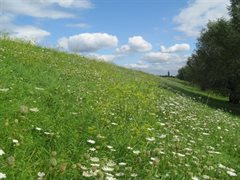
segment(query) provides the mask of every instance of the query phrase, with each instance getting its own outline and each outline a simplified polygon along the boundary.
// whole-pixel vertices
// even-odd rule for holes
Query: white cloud
[[[50,36],[51,33],[45,30],[30,25],[22,26],[16,25],[12,23],[12,22],[14,18],[12,15],[8,14],[7,15],[1,16],[0,19],[0,24],[3,26],[0,26],[0,31],[9,33],[10,37],[14,38],[18,38],[29,41],[37,43],[41,41],[48,36]]]
[[[166,53],[173,53],[182,51],[186,51],[190,50],[190,45],[188,44],[182,43],[184,44],[176,44],[168,48],[164,47],[166,46],[161,46],[161,52]]]
[[[180,13],[174,18],[175,23],[179,25],[178,26],[177,29],[185,33],[189,36],[198,36],[202,28],[206,25],[209,20],[215,20],[222,17],[228,18],[228,15],[227,6],[230,5],[229,0],[208,0],[210,1],[204,0],[192,0],[194,1],[189,1],[188,7],[182,9]]]
[[[14,15],[23,15],[35,17],[46,18],[58,19],[61,18],[70,18],[74,17],[74,15],[70,13],[65,12],[60,10],[55,10],[57,9],[53,7],[54,3],[55,2],[47,1],[41,2],[41,1],[21,0],[13,0],[11,1],[5,0],[1,2],[2,9],[3,8],[4,8],[4,12],[13,14]]]
[[[91,8],[92,4],[90,0],[3,0],[2,2],[1,0],[1,5],[4,10],[5,13],[10,13],[16,15],[25,15],[34,17],[47,18],[57,19],[62,18],[70,18],[74,17],[74,15],[70,13],[60,10],[56,6],[64,8]]]
[[[128,43],[132,51],[143,52],[150,51],[152,49],[152,45],[141,37],[142,36],[134,36],[130,38],[129,39]]]
[[[143,62],[144,61],[139,61],[136,63],[131,64],[127,64],[124,66],[131,69],[142,70],[147,69],[151,66],[150,65]]]
[[[157,63],[166,62],[170,60],[174,59],[175,55],[169,53],[155,52],[152,52],[148,53],[143,56],[143,60],[151,63]]]
[[[182,55],[170,53],[156,52],[148,52],[150,53],[146,53],[143,57],[142,60],[153,64],[164,63],[169,63],[184,62],[186,61],[188,56],[186,55]]]
[[[98,60],[101,60],[107,62],[111,62],[115,60],[116,57],[117,59],[116,55],[102,54],[94,54],[96,53],[92,54],[86,55],[86,57]]]
[[[63,49],[66,50],[68,49],[68,38],[64,37],[62,38],[60,38],[57,43],[57,48]]]
[[[138,70],[153,74],[157,74],[166,75],[169,70],[172,75],[176,75],[179,68],[180,68],[186,63],[188,56],[189,55],[182,55],[182,53],[177,53],[180,52],[190,50],[190,45],[188,44],[183,43],[181,44],[176,44],[167,48],[163,46],[161,46],[161,50],[157,52],[147,52],[141,57],[141,61],[136,62],[138,63],[126,64],[125,67],[132,69]]]
[[[83,29],[91,27],[87,24],[85,23],[84,23],[79,23],[75,24],[68,24],[65,26],[70,27],[80,28]]]
[[[64,11],[64,8],[91,8],[92,4],[90,0],[2,0],[1,3],[1,8],[4,12],[4,14],[0,16],[0,31],[6,32],[10,33],[10,36],[32,41],[33,42],[39,42],[46,37],[50,35],[50,32],[31,25],[17,25],[13,23],[17,16],[22,15],[40,18],[48,18],[52,19],[67,18],[72,18],[76,16],[71,13]]]
[[[12,33],[11,37],[14,37],[22,39],[29,41],[35,42],[37,43],[41,41],[48,36],[50,36],[50,32],[46,31],[36,27],[32,26],[15,26],[14,30],[13,31],[13,35]]]
[[[151,50],[152,49],[152,45],[148,42],[145,40],[144,40],[142,36],[133,36],[128,39],[128,44],[124,45],[119,48],[116,49],[116,52],[119,53],[126,54],[124,53],[137,52],[146,52]]]
[[[159,75],[167,75],[168,71],[169,71],[171,75],[176,75],[179,68],[180,69],[183,65],[184,67],[185,62],[175,62],[174,64],[165,62],[166,63],[156,64],[151,64],[141,61],[138,62],[133,64],[128,64],[124,65],[124,67],[136,70],[138,70],[149,73]]]
[[[90,0],[52,0],[50,1],[58,3],[61,6],[67,8],[86,8],[84,9],[92,8],[93,5],[92,4]],[[42,2],[46,2],[45,0],[41,0]]]
[[[65,37],[58,40],[58,46],[69,50],[75,52],[94,52],[101,49],[105,48],[109,48],[116,47],[118,43],[118,40],[116,36],[110,35],[106,33],[84,33],[82,34],[71,36],[68,38]]]

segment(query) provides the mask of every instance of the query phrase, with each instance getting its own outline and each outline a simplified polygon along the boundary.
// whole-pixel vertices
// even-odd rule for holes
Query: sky
[[[227,10],[227,6],[229,6],[229,0],[0,0],[0,32],[7,32],[12,38],[20,38],[34,43],[72,53],[77,53],[84,56],[117,64],[125,67],[159,75],[166,75],[169,70],[172,75],[176,75],[179,68],[185,65],[187,59],[194,51],[197,39],[202,28],[206,25],[209,20],[215,20],[222,17],[229,18]]]

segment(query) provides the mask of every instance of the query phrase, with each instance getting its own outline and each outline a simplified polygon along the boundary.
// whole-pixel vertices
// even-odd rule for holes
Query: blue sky
[[[209,20],[214,20],[220,17],[228,18],[226,6],[229,5],[229,0],[128,0],[10,0],[0,0],[0,31],[9,32],[10,36],[25,39],[42,45],[60,49],[64,51],[73,52],[92,58],[112,62],[128,68],[136,69],[155,74],[166,74],[169,70],[174,76],[177,70],[185,64],[188,56],[194,51],[196,40],[202,27],[204,27]]]

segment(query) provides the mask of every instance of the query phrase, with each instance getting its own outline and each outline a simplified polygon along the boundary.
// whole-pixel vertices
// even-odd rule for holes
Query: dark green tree
[[[240,32],[240,0],[230,0],[231,4],[228,8],[230,16],[231,16],[231,21],[232,25],[235,29],[236,30],[239,32]]]
[[[229,93],[229,101],[233,103],[239,103],[240,99],[240,56],[238,52],[240,51],[240,46],[239,42],[240,38],[239,33],[233,27],[231,22],[224,19],[218,19],[217,21],[209,22],[206,28],[202,30],[202,31],[197,43],[197,48],[195,52],[188,60],[186,67],[182,68],[179,72],[179,77],[186,80],[190,81],[196,84],[200,85],[203,90],[208,89],[212,89],[220,91]]]

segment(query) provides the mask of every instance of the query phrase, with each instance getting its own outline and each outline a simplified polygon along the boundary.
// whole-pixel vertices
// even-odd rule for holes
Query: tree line
[[[210,21],[205,28],[202,29],[200,36],[197,40],[196,48],[193,54],[188,59],[187,64],[183,68],[179,69],[177,77],[180,79],[189,81],[200,86],[202,90],[211,89],[216,90],[229,96],[229,102],[236,104],[240,103],[240,0],[230,0],[231,4],[228,8],[230,19],[221,18],[215,21]]]

